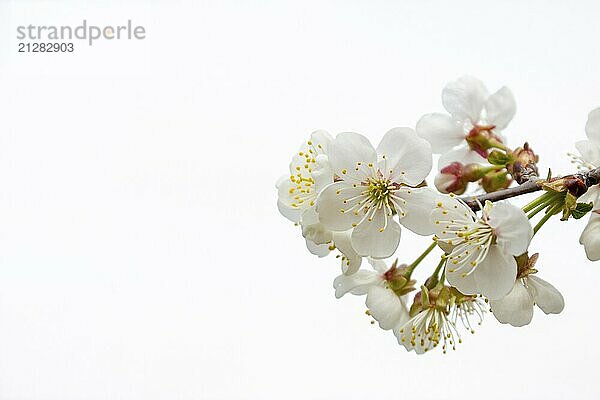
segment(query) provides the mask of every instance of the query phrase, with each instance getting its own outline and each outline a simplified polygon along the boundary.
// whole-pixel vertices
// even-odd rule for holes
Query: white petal
[[[528,291],[523,285],[520,279],[515,282],[513,287],[509,294],[498,300],[491,301],[490,304],[492,312],[498,321],[502,323],[507,323],[513,326],[518,327],[526,325],[531,322],[533,315],[533,300]]]
[[[504,253],[498,245],[491,245],[487,255],[483,261],[476,267],[473,273],[479,292],[491,300],[496,300],[501,298],[508,294],[513,286],[516,279],[517,271],[517,266],[516,261],[512,255]]]
[[[473,272],[467,275],[463,275],[464,270],[454,270],[454,272],[449,272],[450,267],[451,263],[447,261],[446,266],[446,275],[448,283],[453,286],[457,289],[462,293],[467,295],[478,294],[479,290]]]
[[[498,245],[506,252],[511,255],[518,256],[524,253],[527,249],[533,234],[531,225],[526,215],[521,209],[506,202],[496,202],[488,215],[488,224],[493,227],[496,235]]]
[[[467,146],[465,141],[465,145],[457,148],[441,155],[438,161],[438,171],[445,167],[456,161],[466,165],[470,163],[487,163],[487,160],[476,152],[472,150]]]
[[[596,185],[591,187],[590,187],[584,194],[577,199],[577,202],[584,203],[593,203],[594,208],[596,208],[600,207],[600,201],[599,203],[600,193],[600,186]]]
[[[403,318],[408,312],[398,296],[394,292],[389,289],[377,286],[373,286],[369,290],[367,294],[366,304],[372,317],[379,322],[379,325],[382,329],[387,330],[394,328]]]
[[[417,134],[429,142],[431,146],[433,153],[439,154],[448,151],[462,143],[465,138],[465,133],[462,124],[446,114],[436,113],[424,115],[417,123],[416,130]]]
[[[596,166],[600,164],[600,146],[596,144],[590,140],[583,140],[575,143],[575,146],[581,155],[581,156],[586,162]]]
[[[359,268],[362,262],[362,257],[358,255],[352,246],[351,241],[351,231],[346,231],[344,232],[333,232],[333,241],[337,249],[343,254],[342,263],[342,272],[346,275],[350,275],[355,273]]]
[[[586,134],[588,138],[596,144],[600,144],[600,108],[596,108],[589,113],[587,122],[585,128]]]
[[[584,246],[586,254],[589,260],[594,261],[600,260],[600,215],[597,213],[592,213],[586,227],[581,234],[579,242]]]
[[[320,222],[328,229],[334,231],[344,231],[352,228],[352,224],[359,221],[361,217],[353,212],[348,210],[359,201],[358,199],[350,202],[344,203],[348,199],[354,197],[360,194],[361,188],[355,188],[350,184],[344,181],[340,181],[329,185],[323,189],[317,198],[316,205],[316,210],[318,214]]]
[[[385,160],[380,161],[379,165],[385,176],[390,176],[394,181],[404,183],[413,186],[420,184],[427,176],[431,170],[432,162],[431,146],[425,139],[418,137],[412,129],[408,128],[393,128],[385,134],[377,148],[377,152],[379,156],[385,156]]]
[[[300,207],[295,203],[292,195],[290,195],[290,189],[297,187],[290,179],[289,175],[285,175],[278,180],[276,186],[278,190],[278,200],[277,205],[280,212],[284,217],[295,223],[299,222],[305,210],[305,207]],[[292,206],[291,203],[296,204],[296,206]]]
[[[442,93],[442,102],[447,111],[456,119],[460,121],[469,120],[474,124],[478,122],[485,102],[488,96],[487,90],[481,81],[473,77],[465,76],[455,81],[448,84],[444,89]]]
[[[399,220],[402,225],[414,232],[420,235],[430,235],[434,233],[436,229],[430,219],[430,215],[435,207],[436,201],[439,196],[431,188],[412,188],[405,190],[398,191],[397,195],[407,201],[402,205],[405,215]]]
[[[377,211],[373,217],[372,221],[366,219],[356,227],[354,229],[351,236],[352,245],[359,255],[377,258],[386,258],[391,256],[396,250],[400,240],[400,225],[389,216],[387,216],[387,225],[383,231],[385,216],[385,211],[382,209]]]
[[[323,245],[327,244],[328,246],[332,239],[332,231],[327,230],[322,224],[318,223],[316,224],[308,225],[302,224],[302,234],[304,238],[318,245]]]
[[[329,161],[334,173],[343,179],[350,179],[354,180],[359,179],[355,170],[358,162],[366,164],[371,163],[375,164],[377,161],[377,153],[369,141],[365,136],[355,133],[347,132],[338,134],[329,147],[328,152]]]
[[[381,261],[383,260],[369,258],[368,260],[369,264],[373,267],[374,270],[381,274],[382,274],[388,271],[389,269],[385,261]]]
[[[339,298],[349,292],[355,295],[363,295],[367,293],[369,289],[375,285],[381,284],[382,281],[378,274],[372,271],[360,270],[351,275],[344,274],[335,278],[333,285],[336,298]]]
[[[308,239],[306,239],[306,246],[310,253],[319,257],[324,257],[328,255],[330,253],[329,244],[317,244],[312,241]]]
[[[304,212],[304,210],[296,208],[294,208],[285,204],[278,200],[277,205],[279,211],[284,217],[293,222],[296,223],[300,221],[302,213]]]
[[[317,245],[328,244],[332,239],[332,231],[326,229],[324,225],[320,223],[315,207],[308,207],[302,215],[300,225],[301,223],[303,237]]]
[[[485,104],[487,115],[486,122],[491,125],[495,125],[497,130],[504,130],[514,116],[516,111],[516,103],[512,92],[507,87],[503,87],[488,98]]]
[[[555,287],[544,280],[531,274],[527,279],[528,286],[534,289],[534,300],[538,307],[546,314],[559,314],[564,308],[564,299],[560,292]]]
[[[332,136],[325,130],[317,130],[312,133],[310,139],[314,146],[320,151],[326,154],[328,150],[330,144],[333,140]]]

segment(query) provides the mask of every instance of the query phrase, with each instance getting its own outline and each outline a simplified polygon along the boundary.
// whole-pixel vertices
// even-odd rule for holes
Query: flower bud
[[[434,179],[434,183],[437,189],[442,193],[451,193],[460,194],[464,193],[468,185],[468,181],[464,179],[464,166],[459,162],[454,162],[441,169]]]
[[[537,163],[539,160],[539,156],[535,154],[533,150],[529,146],[527,142],[523,146],[516,149],[511,154],[513,161],[506,167],[518,184],[521,184],[533,177],[538,177],[538,172]]]
[[[481,180],[481,184],[484,190],[489,193],[508,188],[513,181],[507,176],[507,171],[493,171],[486,174]]]
[[[488,157],[488,150],[494,147],[502,146],[502,142],[501,138],[493,133],[495,126],[493,125],[475,125],[465,138],[468,144],[470,149],[478,153],[481,157],[486,158]]]

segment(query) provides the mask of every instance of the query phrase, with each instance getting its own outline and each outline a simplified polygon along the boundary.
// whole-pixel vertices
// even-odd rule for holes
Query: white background
[[[201,1],[13,1],[0,0],[0,399],[428,399],[453,397],[495,399],[548,398],[598,398],[598,327],[600,265],[588,262],[577,239],[586,221],[562,223],[552,220],[534,240],[531,251],[540,251],[540,276],[555,284],[565,295],[566,307],[560,316],[546,316],[537,309],[532,325],[520,329],[498,324],[490,314],[475,335],[466,334],[457,351],[447,355],[436,352],[419,357],[398,346],[393,335],[369,324],[362,297],[334,299],[331,283],[339,271],[335,258],[319,260],[307,252],[297,229],[276,212],[275,180],[286,171],[291,155],[313,130],[358,131],[377,141],[390,127],[413,126],[422,114],[441,110],[441,87],[465,73],[481,77],[492,91],[505,84],[514,91],[519,113],[505,133],[514,147],[528,139],[541,156],[541,169],[565,174],[573,170],[565,154],[583,136],[587,112],[600,105],[600,3],[593,1],[345,1],[341,2]],[[85,18],[94,25],[121,25],[129,19],[147,29],[145,41],[97,41],[93,46],[77,41],[72,54],[17,54],[17,25],[78,25]],[[405,231],[397,256],[409,263],[428,242]]]

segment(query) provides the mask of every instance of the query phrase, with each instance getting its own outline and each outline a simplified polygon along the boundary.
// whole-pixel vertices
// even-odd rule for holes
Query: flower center
[[[368,178],[366,184],[368,187],[366,195],[371,203],[375,206],[379,208],[383,206],[387,206],[391,208],[395,213],[395,210],[390,202],[390,196],[395,188],[395,185],[388,180],[390,179],[380,178]]]

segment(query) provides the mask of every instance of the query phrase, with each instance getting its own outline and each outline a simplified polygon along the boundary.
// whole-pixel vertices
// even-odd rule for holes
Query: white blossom
[[[517,265],[514,257],[522,254],[526,251],[533,234],[531,226],[524,212],[519,208],[504,202],[494,204],[487,202],[482,213],[482,217],[478,217],[467,205],[455,197],[450,195],[440,200],[433,211],[431,217],[436,229],[436,239],[447,252],[446,273],[448,282],[466,294],[482,294],[490,299],[498,299],[504,297],[511,289],[517,276]]]
[[[491,301],[491,311],[499,322],[508,324],[518,327],[529,324],[532,321],[534,305],[536,305],[546,314],[558,314],[564,309],[564,299],[560,292],[553,286],[544,280],[534,275],[529,275],[522,278],[517,279],[510,293],[498,300]]]
[[[432,234],[432,229],[427,217],[433,205],[434,199],[433,191],[427,188],[413,188],[423,182],[431,168],[431,153],[429,144],[417,136],[414,131],[408,128],[395,128],[386,133],[376,151],[365,137],[356,133],[340,133],[329,146],[329,161],[335,177],[335,182],[324,188],[317,198],[317,212],[321,223],[328,229],[334,231],[347,231],[354,228],[351,235],[352,247],[361,255],[376,258],[387,258],[395,252],[400,240],[400,226],[393,216],[398,215],[401,224],[419,234]]]
[[[328,147],[332,140],[331,136],[325,131],[320,130],[311,134],[310,140],[303,144],[299,150],[293,157],[289,167],[289,175],[284,176],[277,182],[278,194],[278,209],[283,216],[296,223],[301,223],[306,212],[314,208],[316,198],[319,192],[327,185],[333,182],[333,174],[329,165],[327,154]]]
[[[409,317],[405,301],[406,296],[399,296],[390,286],[390,281],[398,278],[396,274],[396,267],[395,263],[390,269],[382,260],[377,260],[369,259],[369,262],[374,270],[361,269],[351,275],[340,275],[334,281],[333,286],[335,289],[336,298],[340,298],[347,293],[351,293],[355,295],[366,295],[366,304],[370,315],[378,322],[380,327],[385,330],[393,329],[394,327],[407,321]]]
[[[600,108],[592,110],[589,114],[585,129],[586,135],[588,139],[576,142],[575,146],[580,153],[580,156],[572,155],[574,162],[580,170],[588,170],[600,167]],[[600,207],[598,200],[600,196],[600,185],[595,185],[587,189],[587,192],[578,199],[579,202],[589,203],[590,202],[594,203],[594,210]]]
[[[507,87],[503,87],[491,95],[481,81],[473,77],[465,76],[449,84],[442,90],[442,103],[449,114],[435,113],[425,115],[418,121],[416,129],[418,134],[430,142],[434,153],[441,154],[438,165],[441,168],[455,161],[465,164],[486,162],[488,153],[486,148],[478,145],[477,140],[467,140],[484,132],[487,136],[500,142],[504,142],[501,131],[505,129],[513,117],[516,111],[516,104],[512,93]]]
[[[455,350],[456,344],[463,342],[457,327],[459,319],[465,328],[474,334],[473,323],[469,320],[473,317],[477,318],[477,324],[481,323],[486,307],[484,301],[479,297],[461,295],[459,300],[453,296],[444,300],[446,301],[434,300],[421,306],[420,310],[405,323],[397,325],[393,331],[400,345],[404,346],[407,351],[414,351],[418,354],[422,354],[436,347],[440,344],[444,353],[449,349]],[[454,289],[445,287],[442,291],[447,297]],[[423,293],[419,293],[415,300],[421,302]]]

